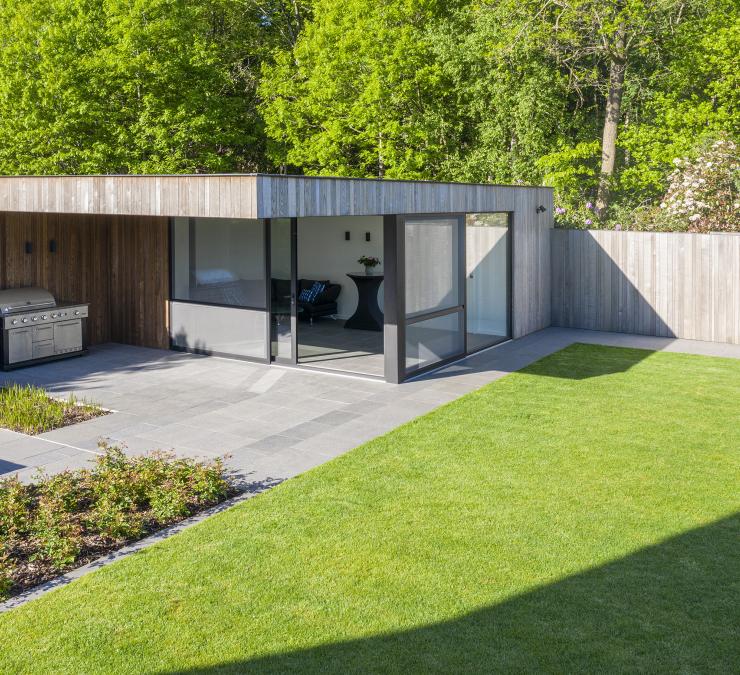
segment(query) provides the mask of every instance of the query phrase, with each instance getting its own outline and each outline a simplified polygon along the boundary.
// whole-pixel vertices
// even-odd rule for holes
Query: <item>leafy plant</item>
[[[142,536],[160,527],[177,521],[224,499],[232,492],[221,460],[205,463],[187,459],[179,459],[168,453],[158,452],[130,458],[121,448],[103,443],[94,469],[69,471],[53,476],[41,474],[33,484],[23,484],[16,477],[0,480],[0,598],[9,593],[12,588],[32,585],[48,578],[88,557]]]
[[[30,385],[6,384],[0,388],[0,426],[16,431],[29,434],[37,434],[107,413],[98,406],[79,401],[71,394],[67,400],[61,400],[50,397],[44,389]]]
[[[374,268],[380,264],[380,259],[376,257],[372,256],[367,256],[363,255],[358,259],[358,263],[367,267]]]

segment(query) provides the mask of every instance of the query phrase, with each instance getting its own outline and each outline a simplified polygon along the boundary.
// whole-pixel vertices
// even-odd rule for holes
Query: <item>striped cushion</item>
[[[311,287],[310,289],[305,289],[300,293],[299,297],[299,301],[312,303],[321,293],[325,289],[325,285],[323,283],[316,281]]]

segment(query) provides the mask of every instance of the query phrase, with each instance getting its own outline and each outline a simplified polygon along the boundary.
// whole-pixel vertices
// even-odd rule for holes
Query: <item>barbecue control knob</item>
[[[34,322],[38,320],[38,317],[34,316],[33,318],[32,316],[32,321],[34,321]]]
[[[57,318],[57,314],[56,313],[52,313],[51,318],[53,319]]]
[[[23,318],[22,321],[22,323],[27,323],[28,321],[28,319],[27,318]]]
[[[11,321],[12,325],[16,325],[18,324],[18,320],[16,319],[15,319]]]
[[[46,315],[42,315],[42,320],[45,320],[49,317]]]
[[[74,315],[77,316],[80,314],[80,311],[78,310],[74,312]]]

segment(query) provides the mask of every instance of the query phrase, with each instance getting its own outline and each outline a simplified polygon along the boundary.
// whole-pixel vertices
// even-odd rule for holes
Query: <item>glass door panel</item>
[[[294,340],[295,332],[295,285],[293,269],[295,265],[295,239],[291,219],[270,219],[270,290],[271,304],[270,309],[271,331],[271,358],[278,361],[295,362]]]
[[[467,351],[471,352],[497,343],[507,339],[510,333],[510,288],[510,234],[508,213],[489,213],[485,214],[467,214],[466,219],[466,277]]]
[[[452,216],[405,217],[404,228],[405,309],[405,371],[409,373],[431,366],[444,360],[465,353],[464,306],[464,266],[462,256],[464,248],[464,222],[462,217]]]

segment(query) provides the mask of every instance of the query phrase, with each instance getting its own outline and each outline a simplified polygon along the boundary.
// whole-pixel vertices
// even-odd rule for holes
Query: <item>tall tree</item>
[[[429,28],[454,9],[455,3],[439,0],[316,0],[311,21],[307,23],[293,50],[277,54],[274,65],[265,66],[260,91],[263,101],[263,113],[271,139],[270,156],[276,163],[314,173],[415,178],[444,177],[447,157],[456,150],[456,90],[433,55]]]
[[[4,0],[0,8],[0,170],[4,173],[104,173],[248,171],[266,167],[263,125],[256,104],[256,90],[262,61],[283,41],[287,23],[296,31],[295,20],[286,10],[290,0],[244,0],[200,0]]]

